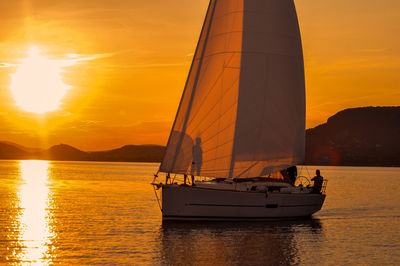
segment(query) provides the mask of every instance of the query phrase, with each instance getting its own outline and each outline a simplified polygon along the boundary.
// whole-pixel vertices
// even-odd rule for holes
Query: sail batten
[[[305,129],[305,100],[304,69],[300,33],[293,0],[211,0],[181,101],[160,169],[163,172],[213,177],[247,178],[268,175],[295,164],[301,163],[304,157]]]

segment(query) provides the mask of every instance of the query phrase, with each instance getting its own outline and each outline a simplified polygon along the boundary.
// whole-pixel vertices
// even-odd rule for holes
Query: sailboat
[[[163,159],[152,183],[156,192],[161,189],[161,207],[163,220],[253,220],[310,216],[321,209],[326,193],[313,193],[312,188],[294,185],[285,174],[287,168],[303,163],[305,152],[305,83],[302,45],[297,15],[293,0],[210,0],[206,15],[184,90],[171,131]],[[158,180],[160,173],[165,173],[165,181]]]

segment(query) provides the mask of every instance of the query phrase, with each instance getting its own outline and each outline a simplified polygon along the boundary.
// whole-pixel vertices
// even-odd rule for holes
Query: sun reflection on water
[[[47,264],[46,254],[51,241],[51,233],[49,230],[49,198],[48,175],[49,161],[20,161],[20,170],[22,181],[22,183],[19,188],[20,211],[19,222],[19,229],[20,235],[19,240],[23,248],[18,256],[21,262],[31,265],[34,264]]]

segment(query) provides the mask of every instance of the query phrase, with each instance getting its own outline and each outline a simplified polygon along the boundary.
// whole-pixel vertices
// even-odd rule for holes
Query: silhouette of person
[[[197,174],[195,175],[199,176],[200,175],[202,164],[202,157],[201,138],[199,137],[196,138],[196,143],[192,148],[192,153],[193,157],[191,171],[191,175]]]
[[[287,174],[289,179],[292,184],[294,184],[296,180],[297,176],[297,168],[296,166],[292,166],[288,168],[287,169]]]
[[[318,168],[316,171],[316,176],[311,179],[313,182],[314,180],[314,184],[313,188],[312,193],[321,193],[321,191],[323,183],[323,178],[320,174],[320,170]]]

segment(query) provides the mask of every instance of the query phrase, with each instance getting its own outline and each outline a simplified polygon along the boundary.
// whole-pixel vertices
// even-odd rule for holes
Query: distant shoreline
[[[0,159],[13,160],[47,160],[70,161],[88,161],[111,162],[161,162],[164,153],[165,147],[157,145],[127,145],[120,148],[106,151],[90,152],[86,152],[65,144],[61,144],[53,146],[46,150],[42,150],[27,148],[17,144],[8,142],[0,142]]]
[[[91,163],[89,162],[98,163],[128,163],[147,164],[159,164],[162,162],[149,162],[131,161],[100,161],[90,160],[92,161],[86,160],[70,160],[52,159],[0,159],[0,163],[2,161],[44,161],[63,162],[86,162]]]
[[[329,118],[326,123],[306,131],[305,165],[363,167],[400,167],[400,107],[362,107],[348,109],[341,111]],[[56,145],[46,149],[29,148],[12,142],[0,141],[0,160],[42,160],[65,161],[127,162],[144,163],[161,163],[166,147],[158,145],[127,145],[116,149],[104,151],[86,152],[65,144]]]
[[[91,163],[112,163],[119,164],[117,163],[130,164],[160,164],[161,162],[136,161],[106,161],[84,160],[72,160],[50,159],[0,159],[0,162],[5,161],[43,161],[64,162],[70,162]],[[303,167],[312,167],[316,168],[321,167],[343,167],[364,168],[400,168],[400,165],[396,166],[396,165],[391,166],[385,165],[386,166],[380,165],[320,165],[312,164],[308,165],[304,164],[300,164],[296,166]],[[309,173],[312,175],[315,173]]]

